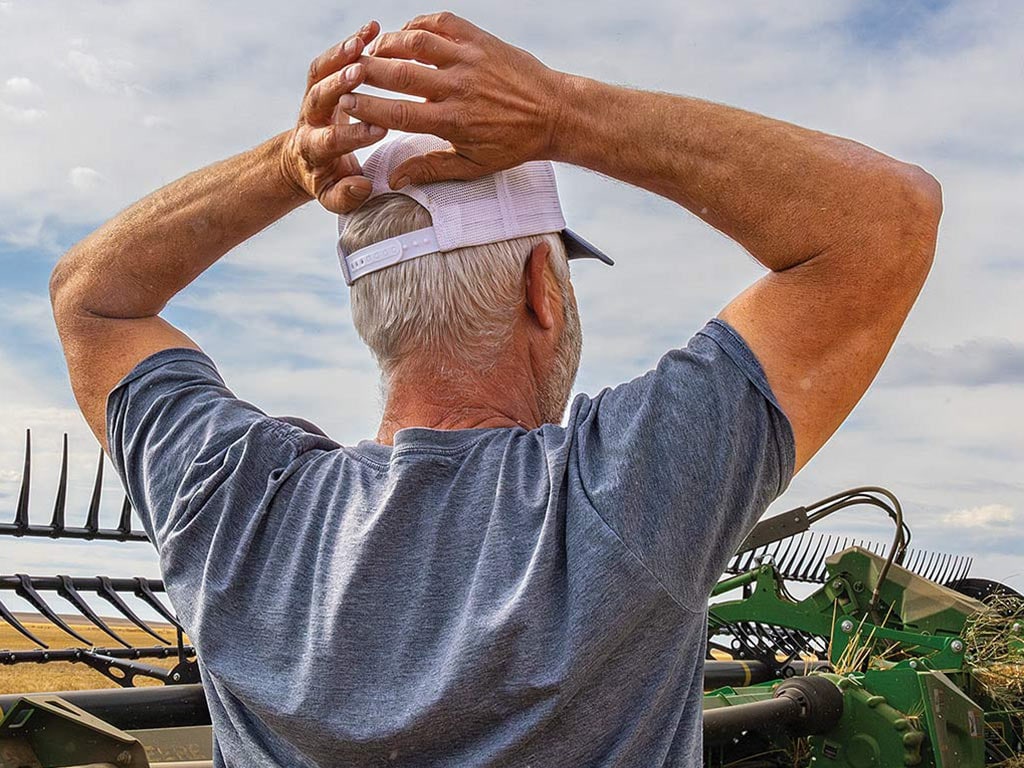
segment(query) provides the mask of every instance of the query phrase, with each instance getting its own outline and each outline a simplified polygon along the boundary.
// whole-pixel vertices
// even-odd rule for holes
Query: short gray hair
[[[427,355],[469,370],[486,370],[497,361],[510,342],[514,320],[525,296],[524,279],[527,258],[536,245],[545,241],[551,249],[549,260],[565,294],[569,277],[564,244],[556,232],[429,254],[361,277],[351,287],[351,307],[355,328],[377,359],[387,385],[396,368],[412,355]],[[341,242],[348,253],[379,241],[432,225],[429,212],[408,195],[392,193],[373,198],[350,217]]]

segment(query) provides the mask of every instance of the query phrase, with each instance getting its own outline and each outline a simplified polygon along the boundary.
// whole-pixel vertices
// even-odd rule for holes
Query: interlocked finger
[[[384,128],[363,122],[362,123],[334,124],[319,128],[308,128],[302,136],[300,143],[300,155],[312,167],[322,166],[357,149],[371,145],[384,136],[386,132]]]
[[[365,73],[364,66],[360,63],[353,63],[343,69],[324,78],[315,84],[309,89],[303,102],[302,111],[302,117],[310,124],[316,126],[326,125],[330,120],[341,96],[350,92],[361,84]]]
[[[469,38],[476,32],[480,31],[478,27],[451,12],[446,11],[438,13],[421,15],[414,18],[403,26],[403,30],[420,29],[427,30],[452,40]]]
[[[386,128],[418,133],[437,133],[440,128],[450,126],[453,119],[449,112],[439,105],[351,93],[341,97],[338,104],[339,108],[349,115],[363,122]]]
[[[405,30],[386,33],[376,39],[367,52],[376,57],[412,60],[441,67],[446,66],[460,59],[460,45],[439,35],[423,30]]]
[[[380,25],[375,21],[370,21],[354,35],[343,42],[332,47],[313,60],[309,68],[307,78],[307,90],[320,81],[349,64],[357,60],[366,45],[376,38],[380,31]]]
[[[408,61],[402,61],[370,56],[364,56],[358,65],[363,71],[363,80],[366,84],[394,92],[437,100],[446,96],[449,89],[445,86],[445,75],[438,70]]]

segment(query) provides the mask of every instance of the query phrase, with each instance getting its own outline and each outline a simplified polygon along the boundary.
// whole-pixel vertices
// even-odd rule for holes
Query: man
[[[442,12],[381,36],[375,22],[313,62],[297,127],[248,152],[183,178],[131,207],[72,249],[53,272],[52,299],[75,393],[87,420],[107,448],[157,549],[170,597],[199,651],[218,747],[218,765],[690,766],[701,761],[701,682],[707,593],[748,528],[844,420],[880,367],[930,269],[941,206],[938,184],[925,173],[852,142],[700,100],[620,88],[557,72],[462,19]],[[341,216],[339,248],[357,328],[380,362],[388,394],[378,438],[343,448],[307,425],[270,417],[232,395],[195,343],[157,316],[169,299],[231,248],[311,198]],[[598,253],[564,229],[544,164],[551,159],[580,165],[668,197],[736,240],[770,270],[681,348],[667,353],[654,371],[594,397],[579,396],[559,427],[578,361],[579,325],[565,257]],[[440,137],[382,146],[361,175],[351,151],[378,141],[388,128]],[[425,99],[421,103],[351,92],[363,83]]]

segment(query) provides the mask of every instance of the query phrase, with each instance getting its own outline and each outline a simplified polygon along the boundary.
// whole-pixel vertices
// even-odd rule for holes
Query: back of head
[[[525,265],[533,247],[544,241],[550,246],[550,263],[563,288],[563,297],[568,295],[568,270],[565,247],[559,233],[550,233],[431,253],[360,277],[351,287],[351,304],[354,324],[360,336],[377,358],[386,384],[403,365],[445,367],[464,372],[485,372],[495,365],[511,343],[515,322],[525,300]],[[418,201],[404,194],[384,194],[372,198],[349,218],[341,239],[342,246],[350,253],[383,240],[431,226],[431,215]]]

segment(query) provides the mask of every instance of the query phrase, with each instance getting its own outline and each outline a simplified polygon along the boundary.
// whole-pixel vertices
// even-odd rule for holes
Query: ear
[[[555,326],[556,304],[558,293],[553,274],[548,267],[548,260],[550,249],[547,243],[541,242],[532,249],[526,265],[526,300],[527,306],[536,318],[539,325],[545,330],[550,330]]]

